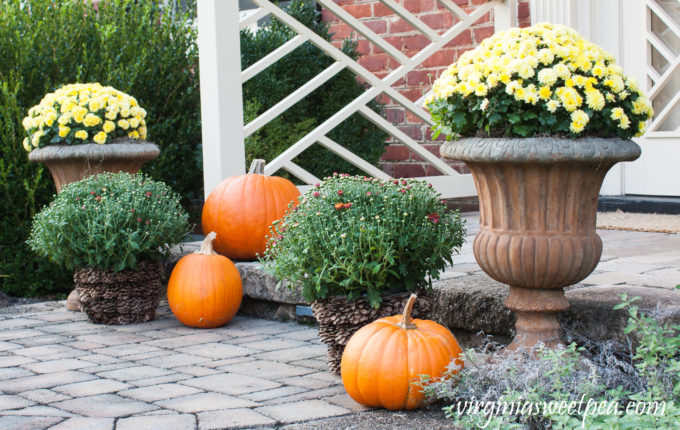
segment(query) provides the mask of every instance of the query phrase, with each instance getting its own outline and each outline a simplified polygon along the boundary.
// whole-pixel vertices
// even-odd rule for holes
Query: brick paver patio
[[[46,304],[32,307],[28,313],[0,314],[0,429],[158,429],[269,428],[345,415],[366,410],[347,397],[339,378],[326,370],[325,346],[318,341],[316,328],[291,322],[286,323],[239,316],[223,328],[202,330],[185,327],[174,318],[166,306],[159,307],[158,318],[148,323],[124,326],[95,325],[88,322],[84,314],[65,311],[63,307]],[[603,261],[583,285],[610,285],[623,283],[658,288],[671,288],[680,282],[680,235],[618,231],[599,231],[604,243]],[[455,277],[480,271],[472,255],[470,236],[456,263],[444,277]],[[476,233],[475,218],[470,218],[469,235]]]

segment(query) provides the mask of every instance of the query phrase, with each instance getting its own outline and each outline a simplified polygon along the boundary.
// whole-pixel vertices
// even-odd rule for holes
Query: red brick
[[[434,144],[426,144],[420,146],[426,149],[437,157],[440,157],[440,145]],[[417,154],[413,153],[412,156],[412,161],[415,161],[424,162],[425,160]]]
[[[392,34],[402,33],[406,32],[410,32],[414,30],[412,26],[402,19],[401,18],[398,18],[390,20],[389,32]]]
[[[459,6],[468,6],[469,2],[468,0],[453,0],[454,3]],[[437,9],[442,10],[448,10],[447,8],[438,2],[437,3]]]
[[[364,18],[371,17],[373,14],[371,4],[351,4],[349,5],[343,6],[343,9],[352,15],[356,18]]]
[[[403,38],[404,42],[404,49],[409,49],[420,50],[427,46],[431,43],[428,38],[422,35],[414,35],[412,36],[406,36]]]
[[[474,29],[474,38],[477,44],[481,43],[484,39],[493,35],[494,33],[494,27],[492,26],[487,26],[485,27],[479,27]]]
[[[426,176],[443,176],[444,174],[438,170],[438,169],[431,165],[427,165],[426,170]]]
[[[419,87],[423,86],[428,87],[430,86],[431,74],[430,72],[421,70],[415,70],[408,73],[406,77],[406,81],[409,86],[414,87]]]
[[[425,123],[424,122],[420,117],[408,110],[406,112],[406,123],[409,124],[419,124],[423,125]]]
[[[526,19],[530,17],[530,14],[529,3],[528,3],[523,2],[518,4],[518,20],[522,20]]]
[[[395,82],[392,86],[396,88],[404,88],[406,85],[406,80],[403,78],[401,78]]]
[[[417,125],[413,125],[415,126],[400,126],[399,129],[401,131],[407,135],[412,139],[418,141],[422,139],[423,137],[422,127]]]
[[[406,161],[409,159],[410,151],[407,146],[401,145],[390,145],[386,147],[385,151],[381,157],[381,160],[386,161]]]
[[[458,50],[450,49],[446,49],[446,48],[438,51],[423,62],[421,66],[425,68],[433,68],[438,67],[447,66],[454,62],[456,57],[455,55]]]
[[[385,34],[387,31],[387,24],[385,20],[379,19],[381,20],[375,20],[363,21],[363,25],[364,24],[373,31],[378,34]]]
[[[430,27],[436,30],[444,29],[448,29],[452,27],[454,23],[454,19],[452,14],[447,12],[440,12],[437,13],[422,15],[419,18],[426,24]]]
[[[393,108],[395,109],[387,109],[383,110],[386,119],[393,124],[404,124],[405,114],[403,109],[399,109]]]
[[[337,22],[340,20],[334,14],[329,11],[323,8],[322,13],[322,21],[331,23],[332,22]]]
[[[359,63],[369,71],[382,71],[386,70],[389,58],[386,54],[374,54],[372,55],[365,55],[359,58]]]
[[[434,10],[435,0],[404,0],[403,5],[408,11],[415,13],[430,11]]]
[[[466,29],[457,36],[450,42],[445,46],[448,47],[466,46],[472,44],[472,33],[470,29]]]
[[[377,2],[373,4],[373,16],[378,17],[390,16],[395,15],[394,11],[383,4],[383,3]]]
[[[334,39],[343,39],[347,38],[352,34],[353,30],[350,26],[344,23],[340,23],[336,24],[331,24],[328,31],[332,34]]]
[[[360,55],[364,55],[372,53],[371,52],[371,45],[368,41],[368,40],[363,39],[356,42],[358,42],[357,51]]]
[[[396,178],[407,177],[405,178],[414,177],[421,177],[425,176],[425,166],[421,164],[395,164],[393,168],[392,176]]]
[[[392,45],[396,48],[400,50],[404,49],[403,48],[403,44],[404,38],[399,36],[389,36],[384,38],[384,40]]]

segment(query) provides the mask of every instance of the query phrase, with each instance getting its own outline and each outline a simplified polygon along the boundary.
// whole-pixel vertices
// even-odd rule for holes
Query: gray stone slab
[[[18,394],[25,398],[38,403],[46,404],[59,401],[71,399],[66,395],[47,389],[37,389],[35,390],[29,390]]]
[[[19,409],[34,405],[36,403],[19,396],[13,395],[0,395],[0,410],[4,411],[14,409]]]
[[[308,389],[312,390],[316,390],[339,384],[337,381],[332,381],[306,377],[308,376],[299,377],[283,378],[278,380],[285,385],[297,386]]]
[[[87,321],[79,321],[75,322],[72,322],[60,324],[55,324],[43,325],[41,328],[42,331],[58,334],[77,334],[81,332],[93,332],[101,329],[91,323]]]
[[[131,344],[124,344],[113,346],[92,350],[91,352],[107,356],[122,357],[130,355],[139,354],[162,351],[161,349],[156,347],[144,344],[138,344],[135,343]]]
[[[136,388],[118,392],[118,395],[131,398],[137,400],[147,402],[154,402],[198,393],[201,391],[195,388],[179,384],[157,384],[159,385],[154,385]]]
[[[16,350],[12,353],[40,360],[48,359],[52,360],[64,358],[71,358],[81,356],[87,354],[84,351],[59,344],[50,344],[46,345],[32,347]]]
[[[50,312],[36,315],[35,314],[32,318],[49,322],[65,322],[82,321],[86,321],[87,317],[85,313],[81,312],[75,312],[69,311],[64,308],[62,309],[56,309]]]
[[[117,381],[105,379],[96,379],[94,380],[54,387],[54,390],[73,397],[82,397],[113,393],[124,390],[129,389],[131,386],[125,383]]]
[[[75,399],[59,402],[52,404],[55,407],[84,416],[91,417],[124,417],[157,409],[157,406],[110,394],[104,394],[95,396],[83,397]]]
[[[342,385],[329,386],[329,387],[316,390],[309,390],[305,389],[305,391],[289,396],[277,397],[262,401],[263,404],[268,405],[273,405],[285,403],[292,403],[304,400],[312,400],[321,399],[341,394],[346,392]]]
[[[273,339],[261,340],[253,342],[243,343],[239,343],[240,346],[247,348],[259,350],[264,351],[270,351],[279,350],[298,347],[308,345],[302,341],[297,341],[285,339],[271,338]]]
[[[298,360],[320,357],[325,357],[326,353],[326,347],[321,345],[309,345],[311,346],[300,347],[262,353],[254,355],[254,357],[264,360],[272,360],[284,362],[290,362]]]
[[[0,430],[40,430],[50,428],[64,419],[61,417],[46,417],[24,416],[0,416]]]
[[[147,342],[146,343],[147,345],[154,346],[161,348],[172,349],[204,344],[222,340],[224,337],[216,333],[204,332],[195,333],[196,329],[193,330],[192,334],[180,336],[174,336],[164,339],[159,339]]]
[[[257,402],[260,402],[276,398],[286,397],[308,391],[307,389],[301,387],[291,386],[284,386],[278,388],[262,391],[245,394],[240,395],[239,397]]]
[[[70,417],[74,415],[55,407],[47,406],[37,405],[35,406],[30,406],[22,409],[12,410],[7,410],[2,412],[3,414],[8,415],[42,416]]]
[[[116,430],[181,430],[194,429],[196,425],[196,417],[192,415],[185,415],[163,415],[136,417],[132,417],[119,419],[116,426]]]
[[[206,343],[177,349],[177,351],[188,354],[206,357],[213,359],[221,359],[249,355],[259,352],[259,351],[238,346],[221,343],[216,343]]]
[[[137,360],[138,363],[168,369],[180,366],[195,365],[211,361],[213,360],[207,357],[196,355],[180,353],[166,353],[160,356],[141,360]]]
[[[168,375],[151,378],[135,380],[129,382],[133,385],[139,387],[155,385],[168,383],[172,383],[192,378],[192,376],[187,374],[179,373],[173,373]]]
[[[151,366],[136,366],[132,367],[125,367],[118,369],[99,373],[99,376],[108,379],[114,379],[126,382],[154,377],[165,376],[171,374],[172,372],[168,370]]]
[[[23,339],[36,336],[41,336],[45,334],[39,330],[31,329],[13,329],[11,330],[7,330],[0,333],[0,341],[3,341],[17,339]]]
[[[71,348],[76,348],[85,351],[89,352],[93,350],[99,349],[105,346],[104,344],[96,342],[81,340],[77,340],[69,342],[62,344]]]
[[[255,409],[255,411],[262,414],[270,417],[281,423],[285,424],[344,415],[351,413],[350,410],[319,400],[306,400],[304,401],[266,406]]]
[[[221,367],[218,369],[231,373],[237,373],[243,375],[256,375],[260,378],[267,379],[279,379],[283,378],[304,375],[313,372],[309,369],[304,367],[300,367],[278,362],[265,360],[255,360]]]
[[[95,334],[78,336],[78,340],[96,343],[109,346],[113,346],[134,343],[138,343],[152,340],[151,338],[135,333],[129,333],[114,331],[104,332]]]
[[[211,391],[225,394],[236,395],[275,388],[281,386],[281,384],[269,380],[242,375],[234,374],[216,374],[182,381],[179,383],[186,385],[202,389],[206,391]]]
[[[303,360],[295,361],[294,363],[295,365],[300,366],[306,367],[317,370],[328,370],[328,366],[325,360],[305,359],[307,360]]]
[[[45,321],[23,317],[17,317],[15,318],[11,318],[0,320],[0,331],[3,331],[13,329],[19,329],[37,326],[44,325]]]
[[[278,338],[282,338],[294,340],[305,341],[316,339],[318,338],[318,328],[307,328],[305,329],[292,332],[284,333],[277,336]]]
[[[33,372],[42,374],[43,373],[50,373],[67,370],[73,370],[95,366],[95,363],[73,358],[68,358],[64,359],[60,359],[40,362],[25,364],[21,366]]]
[[[71,417],[53,427],[49,430],[114,430],[114,418],[103,418],[81,417]]]
[[[48,388],[95,379],[96,378],[92,375],[78,371],[62,371],[60,372],[22,377],[4,381],[0,381],[0,391],[7,393],[17,393],[35,389]]]
[[[179,366],[172,369],[185,374],[187,374],[198,377],[199,376],[203,376],[217,374],[223,371],[211,368],[199,366]]]
[[[263,271],[260,262],[239,262],[235,264],[239,271],[243,285],[243,291],[246,296],[257,299],[292,304],[302,304],[307,302],[302,296],[300,289],[292,289],[288,288],[288,283],[283,283],[280,288],[276,288],[279,280]]]
[[[0,356],[0,368],[8,368],[34,362],[37,362],[34,359],[21,356],[12,355],[8,356]]]
[[[44,345],[57,344],[63,344],[72,340],[69,337],[56,334],[51,334],[45,335],[43,332],[42,335],[14,339],[14,343],[19,343],[27,347],[31,347]]]
[[[263,426],[274,425],[276,421],[268,417],[258,413],[250,409],[229,409],[225,410],[221,410],[197,413],[198,423],[199,430],[207,430],[233,428],[254,428]]]
[[[194,413],[213,410],[245,408],[259,406],[258,404],[252,401],[236,397],[218,393],[211,392],[209,393],[203,393],[180,397],[156,402],[156,405],[169,409],[184,413]]]
[[[352,412],[357,413],[367,411],[372,409],[358,403],[354,400],[346,393],[337,394],[337,395],[324,398],[323,400],[327,402],[340,407],[348,410]]]
[[[0,381],[34,375],[34,373],[26,369],[19,367],[5,367],[0,369]]]

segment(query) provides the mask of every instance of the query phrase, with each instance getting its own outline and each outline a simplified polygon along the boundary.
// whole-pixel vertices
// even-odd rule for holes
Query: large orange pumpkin
[[[398,315],[379,319],[363,327],[352,336],[346,346],[341,360],[341,375],[344,386],[349,395],[360,404],[371,407],[383,407],[390,410],[411,409],[419,407],[425,398],[422,389],[418,384],[421,375],[426,375],[435,380],[442,376],[453,359],[457,359],[457,363],[462,366],[462,360],[458,359],[462,351],[452,333],[443,326],[428,320],[411,319],[411,312],[417,295],[412,295],[409,300],[402,315]]]
[[[212,232],[206,236],[199,251],[182,257],[175,266],[168,281],[167,296],[170,309],[180,322],[191,327],[204,328],[212,328],[222,326],[232,319],[240,307],[243,294],[242,281],[237,268],[231,260],[214,252],[212,244],[216,234]]]
[[[300,193],[296,186],[285,178],[263,175],[265,160],[254,160],[248,174],[225,179],[211,192],[204,205],[202,215],[202,226],[204,233],[214,231],[218,233],[214,246],[219,253],[236,260],[254,260],[258,254],[262,255],[266,247],[265,236],[269,234],[269,228],[272,222],[283,217],[291,201],[297,204]]]

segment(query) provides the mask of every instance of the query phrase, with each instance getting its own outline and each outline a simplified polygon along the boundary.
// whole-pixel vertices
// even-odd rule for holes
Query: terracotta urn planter
[[[43,163],[47,166],[53,178],[58,194],[63,185],[77,181],[87,176],[94,175],[105,172],[121,172],[137,173],[143,164],[158,157],[160,150],[154,143],[141,143],[137,140],[131,141],[123,139],[113,143],[101,145],[95,143],[72,145],[57,145],[47,146],[33,150],[28,155],[30,161]]]
[[[472,172],[479,197],[480,209],[480,231],[474,242],[474,255],[481,268],[494,279],[511,287],[505,303],[517,316],[515,339],[507,348],[514,350],[521,347],[530,348],[540,342],[550,347],[559,343],[558,313],[569,307],[563,288],[581,281],[593,271],[601,257],[602,243],[596,232],[596,216],[598,196],[605,174],[616,162],[636,160],[640,155],[640,147],[630,140],[593,138],[567,139],[548,137],[530,138],[468,138],[445,143],[440,150],[444,158],[464,161]]]

